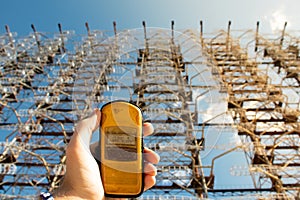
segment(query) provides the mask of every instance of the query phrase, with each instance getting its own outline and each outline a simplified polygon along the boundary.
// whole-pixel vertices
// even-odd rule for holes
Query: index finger
[[[153,125],[151,123],[147,122],[146,121],[143,125],[143,135],[146,136],[151,135],[154,131]]]

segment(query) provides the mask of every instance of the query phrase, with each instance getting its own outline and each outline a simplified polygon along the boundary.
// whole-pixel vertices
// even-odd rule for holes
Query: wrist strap
[[[42,192],[40,195],[40,199],[43,200],[54,200],[54,197],[48,192]]]

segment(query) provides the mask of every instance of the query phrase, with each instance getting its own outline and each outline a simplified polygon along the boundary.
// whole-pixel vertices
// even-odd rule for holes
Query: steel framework
[[[140,199],[202,199],[216,198],[237,199],[300,199],[299,108],[300,61],[299,50],[300,37],[297,32],[286,33],[286,23],[279,34],[268,35],[259,33],[259,21],[255,30],[232,31],[230,21],[227,30],[222,30],[211,33],[204,33],[202,20],[200,24],[200,30],[190,30],[176,31],[172,20],[170,29],[150,28],[143,21],[142,28],[131,30],[118,30],[114,21],[112,31],[91,30],[86,22],[87,35],[79,35],[72,31],[66,31],[58,24],[58,33],[53,34],[40,32],[32,25],[32,34],[24,37],[14,33],[6,26],[6,32],[0,36],[0,126],[1,133],[0,176],[0,197],[7,199],[33,199],[37,193],[44,189],[54,190],[60,183],[65,172],[65,148],[73,132],[74,125],[95,107],[100,107],[103,103],[117,99],[124,99],[139,105],[143,111],[145,120],[151,122],[156,130],[152,136],[145,138],[145,144],[160,154],[161,160],[158,166],[157,184],[145,193]],[[221,179],[232,175],[248,177],[232,186],[222,186]],[[228,155],[239,152],[237,165],[232,164],[231,172],[222,170],[231,160],[226,159]],[[237,138],[232,142],[229,134]],[[242,188],[243,181],[247,182],[247,186]],[[231,184],[235,179],[226,181]],[[226,161],[220,163],[220,158]]]

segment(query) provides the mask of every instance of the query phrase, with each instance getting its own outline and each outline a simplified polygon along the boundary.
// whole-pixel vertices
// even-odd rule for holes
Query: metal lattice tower
[[[140,106],[143,111],[145,120],[151,122],[156,130],[152,136],[145,138],[145,144],[159,154],[161,158],[158,167],[157,184],[142,195],[141,199],[191,199],[223,197],[235,199],[299,199],[300,182],[299,125],[299,35],[286,33],[286,24],[279,34],[267,35],[259,33],[259,22],[255,30],[233,31],[229,22],[228,29],[205,34],[200,21],[200,31],[194,30],[175,31],[173,21],[170,29],[148,28],[144,21],[141,29],[118,31],[115,22],[112,31],[91,30],[86,22],[87,35],[79,35],[72,31],[64,31],[59,23],[59,32],[54,34],[40,32],[32,25],[32,34],[24,37],[11,32],[6,25],[6,33],[0,36],[0,127],[2,138],[0,160],[0,197],[7,199],[33,199],[38,192],[46,188],[52,190],[58,186],[65,172],[65,148],[73,132],[73,128],[77,121],[86,116],[92,109],[112,100],[121,99],[129,100]],[[217,170],[222,170],[223,164],[217,161],[235,152],[240,152],[240,163],[244,168],[232,167],[231,174],[247,176],[252,182],[244,188],[238,185],[222,187],[220,183],[222,176],[218,175]],[[238,142],[208,145],[215,131],[220,131],[219,137],[227,137],[229,131],[238,138]],[[212,102],[226,105],[217,112],[210,112]]]

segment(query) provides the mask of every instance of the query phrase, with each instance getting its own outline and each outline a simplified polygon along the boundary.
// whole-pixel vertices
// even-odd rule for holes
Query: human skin
[[[99,109],[95,109],[92,115],[80,121],[77,125],[74,133],[66,149],[66,168],[67,170],[62,184],[54,193],[55,200],[65,200],[69,199],[76,200],[102,200],[107,199],[104,195],[104,191],[99,170],[99,166],[90,151],[89,146],[92,134],[99,126],[101,117],[101,113]],[[145,191],[154,185],[156,181],[155,177],[157,172],[155,166],[152,164],[157,164],[159,161],[159,157],[156,153],[146,147],[144,150],[145,165],[144,170],[145,177],[144,179]],[[153,133],[153,126],[149,123],[143,124],[144,137]]]

